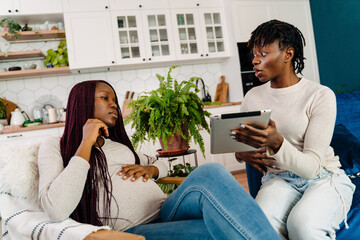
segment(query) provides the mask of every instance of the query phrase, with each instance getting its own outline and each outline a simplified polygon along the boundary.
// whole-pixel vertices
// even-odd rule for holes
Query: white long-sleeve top
[[[129,181],[131,178],[124,180],[118,174],[124,164],[135,164],[135,158],[131,150],[125,145],[106,139],[102,149],[106,156],[109,171],[113,187],[113,195],[116,201],[112,201],[111,206],[111,218],[117,218],[114,227],[115,230],[125,230],[133,226],[150,221],[159,215],[160,209],[165,197],[161,190],[154,181],[150,180],[143,182],[142,177],[134,182]],[[90,166],[86,160],[77,156],[73,156],[70,160],[68,166],[64,169],[63,160],[60,151],[60,138],[50,138],[41,145],[38,156],[39,180],[39,200],[40,204],[51,219],[55,221],[61,221],[69,217],[78,204],[81,198]],[[155,161],[152,165],[159,169],[159,178],[167,176],[167,167],[162,161]],[[103,187],[101,186],[99,197],[99,204],[100,216],[103,216]],[[149,165],[147,157],[139,153],[140,165]]]
[[[332,168],[341,166],[338,157],[334,156],[334,152],[330,144],[332,137],[336,116],[336,99],[334,93],[327,87],[303,78],[297,84],[284,88],[271,88],[269,82],[257,87],[251,89],[244,98],[241,107],[241,111],[252,111],[270,109],[272,110],[271,119],[275,121],[278,132],[283,136],[284,140],[279,150],[275,155],[269,147],[267,150],[267,155],[275,159],[275,165],[283,171],[285,170],[290,171],[306,179],[310,179],[314,178],[319,174],[321,167]],[[268,171],[278,172],[278,170],[268,168]]]

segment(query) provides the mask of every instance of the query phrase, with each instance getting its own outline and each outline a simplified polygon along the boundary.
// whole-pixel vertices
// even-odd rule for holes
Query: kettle
[[[10,125],[21,125],[25,122],[25,118],[23,114],[22,113],[19,108],[17,108],[12,112],[11,113]]]

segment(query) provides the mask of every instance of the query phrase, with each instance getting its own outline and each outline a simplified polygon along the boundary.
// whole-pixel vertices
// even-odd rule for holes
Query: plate
[[[159,155],[164,156],[171,156],[180,154],[185,153],[188,149],[189,148],[184,148],[182,149],[170,150],[166,151],[162,151],[162,149],[155,150],[159,153]]]

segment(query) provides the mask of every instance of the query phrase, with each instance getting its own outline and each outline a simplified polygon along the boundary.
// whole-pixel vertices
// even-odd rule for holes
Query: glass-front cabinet
[[[173,28],[175,39],[175,45],[177,57],[183,59],[189,59],[227,56],[225,40],[223,13],[217,9],[210,8],[212,9],[177,9],[172,11]]]
[[[112,12],[113,24],[116,29],[115,39],[116,55],[119,63],[127,63],[129,64],[134,63],[160,61],[166,61],[175,59],[175,54],[173,44],[173,39],[170,31],[169,24],[170,22],[169,13],[165,11],[129,11],[125,12]]]
[[[206,43],[207,51],[210,53],[220,53],[225,51],[224,44],[223,28],[221,22],[221,17],[219,12],[210,12],[204,11],[202,15],[203,16],[204,26],[206,34],[205,33],[206,39]]]
[[[113,22],[114,27],[115,25],[115,51],[118,63],[124,62],[131,63],[136,63],[142,61],[141,57],[145,55],[145,51],[144,47],[141,43],[141,39],[143,39],[143,33],[140,14],[135,13],[131,11],[127,13],[121,12],[123,13],[112,14]]]
[[[183,59],[188,59],[200,57],[203,51],[202,46],[201,36],[199,24],[200,24],[198,14],[196,10],[189,10],[183,9],[185,10],[176,10],[172,12],[173,27],[174,35],[176,40],[175,41],[176,46],[175,46],[177,57]]]

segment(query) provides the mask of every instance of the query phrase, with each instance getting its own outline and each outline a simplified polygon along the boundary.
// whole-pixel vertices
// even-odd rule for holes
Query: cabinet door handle
[[[113,64],[116,62],[112,61]]]
[[[151,61],[151,58],[149,58],[149,61]]]
[[[197,2],[197,6],[200,6],[199,2],[198,4]]]
[[[142,8],[142,5],[139,5],[139,8]]]
[[[108,9],[108,6],[105,6],[105,9]]]
[[[206,56],[209,56],[209,54],[206,54]]]
[[[22,134],[17,134],[19,135],[13,135],[7,136],[7,138],[11,138],[22,137]]]
[[[147,59],[143,58],[143,62],[144,61]]]
[[[8,10],[9,13],[11,13],[11,10]]]
[[[15,12],[18,12],[18,9],[16,9]]]
[[[202,57],[203,57],[203,54],[199,55]]]

